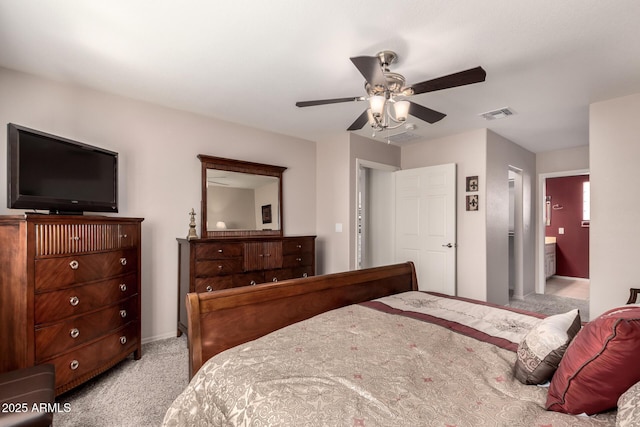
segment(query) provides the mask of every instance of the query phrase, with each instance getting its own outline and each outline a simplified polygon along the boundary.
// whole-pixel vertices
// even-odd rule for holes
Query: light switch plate
[[[343,224],[341,223],[336,223],[335,226],[335,231],[338,232],[342,232],[343,230]]]
[[[558,234],[562,235],[565,234],[565,230],[564,227],[559,227],[558,232]]]

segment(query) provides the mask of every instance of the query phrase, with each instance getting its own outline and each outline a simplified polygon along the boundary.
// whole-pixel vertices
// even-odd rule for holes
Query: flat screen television
[[[118,153],[79,142],[9,123],[7,142],[7,208],[19,209],[47,210],[53,214],[81,214],[85,212],[118,212],[117,190],[118,186]]]

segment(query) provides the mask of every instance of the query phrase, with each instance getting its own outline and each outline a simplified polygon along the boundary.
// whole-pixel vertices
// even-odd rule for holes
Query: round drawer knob
[[[71,306],[77,306],[79,303],[79,298],[76,296],[72,296],[69,301],[71,305]]]
[[[121,265],[124,266],[127,264],[127,259],[123,257],[124,258],[120,258],[120,261],[119,259]]]
[[[218,269],[221,270],[223,269],[223,265],[218,265]]]
[[[77,360],[73,360],[70,364],[70,369],[72,370],[76,370],[79,366],[79,362]]]
[[[302,262],[302,258],[296,258],[296,261],[301,262]]]
[[[124,235],[120,235],[122,236],[120,237],[125,239],[129,236],[127,234],[123,234]]]
[[[127,340],[126,336],[121,336],[120,338],[120,342],[122,345],[126,344]]]
[[[255,286],[256,285],[256,281],[255,280],[251,280],[250,284],[251,286]]]
[[[309,277],[307,276],[309,275],[305,272],[306,273],[303,273],[302,277],[305,278]]]
[[[213,289],[210,285],[206,287],[206,291],[208,292],[212,292],[213,290]]]
[[[122,318],[126,318],[127,316],[127,311],[123,309],[124,310],[120,310],[120,315]]]
[[[277,277],[273,277],[272,282],[277,282],[278,281]]]
[[[76,338],[79,336],[79,330],[76,328],[74,328],[70,330],[70,336],[75,339]]]
[[[223,253],[223,249],[218,249],[218,253]]]
[[[71,240],[75,241],[79,241],[80,239],[80,237],[78,236],[74,236],[70,238]]]
[[[302,247],[299,243],[297,246],[298,249],[301,249]]]
[[[119,285],[121,291],[124,292],[127,290],[127,285],[123,283]]]
[[[70,268],[74,270],[77,270],[79,266],[79,262],[76,260],[72,260],[69,264]]]

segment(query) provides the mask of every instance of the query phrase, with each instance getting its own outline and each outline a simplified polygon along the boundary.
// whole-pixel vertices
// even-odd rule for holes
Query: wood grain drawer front
[[[137,270],[137,249],[119,250],[106,253],[90,254],[63,257],[36,259],[35,264],[35,286],[36,292],[58,289],[106,277],[114,276]]]
[[[104,309],[38,329],[35,330],[36,363],[40,363],[45,360],[83,344],[101,337],[114,330],[119,328],[136,319],[138,310],[138,297],[134,296],[118,304],[110,306]]]
[[[120,224],[118,229],[119,245],[120,248],[129,248],[138,246],[138,224]]]
[[[83,376],[88,375],[109,363],[134,350],[137,344],[136,332],[137,328],[135,322],[131,322],[126,326],[112,333],[97,341],[91,343],[72,352],[69,352],[47,361],[47,363],[53,363],[55,367],[56,377],[56,389],[60,389],[65,385]]]
[[[238,257],[242,257],[243,253],[243,244],[239,243],[204,243],[195,245],[195,255],[197,260],[208,259],[221,259]]]
[[[237,273],[242,271],[242,258],[230,258],[228,259],[223,259],[207,261],[196,261],[195,266],[195,277],[208,277],[232,274]]]
[[[265,283],[265,276],[263,272],[251,272],[253,273],[238,274],[233,276],[234,287],[251,286],[256,285],[261,283]]]
[[[199,278],[195,278],[195,292],[199,293],[210,292],[234,287],[232,275],[225,275],[227,276],[222,276]]]
[[[293,277],[293,273],[291,269],[277,269],[275,270],[269,270],[264,272],[265,278],[265,283],[274,282],[285,280],[289,279]]]
[[[314,275],[315,273],[313,270],[312,266],[306,266],[302,267],[292,268],[292,277],[290,278],[301,278],[310,277]]]
[[[303,266],[305,267],[286,268],[274,270],[265,271],[265,282],[279,281],[291,279],[309,277],[315,275],[311,266]]]
[[[312,255],[311,253],[300,253],[302,254],[285,255],[283,261],[283,267],[288,268],[304,266],[309,266],[313,264]]]
[[[306,253],[311,253],[314,249],[314,240],[307,238],[299,238],[294,239],[285,239],[283,243],[283,254],[288,255]]]
[[[47,293],[35,294],[35,325],[57,321],[92,311],[112,304],[137,294],[137,278],[136,273],[122,277]]]
[[[35,230],[36,256],[41,256],[82,253],[101,251],[116,249],[120,248],[120,233],[118,224],[92,224],[72,223],[68,224],[48,223],[43,224],[35,224]],[[131,227],[137,230],[137,225],[132,224]]]

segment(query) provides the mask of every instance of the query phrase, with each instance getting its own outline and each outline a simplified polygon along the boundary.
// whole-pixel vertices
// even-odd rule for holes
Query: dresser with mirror
[[[201,165],[201,237],[192,239],[178,237],[178,335],[187,331],[187,317],[185,305],[186,294],[190,292],[212,292],[240,286],[252,286],[289,279],[315,275],[315,236],[284,236],[282,202],[283,198],[282,183],[285,167],[243,161],[203,155],[198,155]]]

